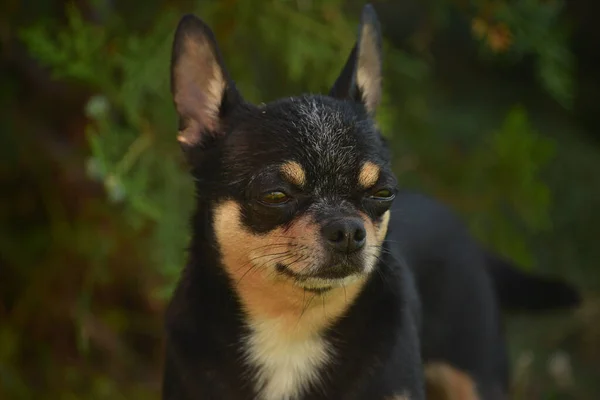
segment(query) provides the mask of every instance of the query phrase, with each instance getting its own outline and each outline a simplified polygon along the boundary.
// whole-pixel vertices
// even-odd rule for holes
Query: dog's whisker
[[[309,308],[310,304],[314,299],[317,295],[317,293],[314,293],[310,298],[303,306],[297,322],[297,326],[300,322],[300,321],[307,310]],[[303,291],[306,292],[306,290]]]
[[[254,259],[249,260],[242,264],[237,268],[236,272],[238,272],[246,268],[257,267],[257,262],[259,259],[266,258],[266,256],[260,256],[262,257],[257,257]],[[285,257],[290,253],[286,252],[285,253],[281,253],[275,256],[273,255],[267,255],[272,257],[272,258],[262,262],[261,267],[265,265],[270,262],[279,260],[279,258]]]
[[[255,265],[252,265],[246,270],[238,280],[237,283],[238,286],[244,278],[248,274],[252,271],[254,271],[258,269]]]
[[[295,247],[299,246],[297,244],[289,243],[271,243],[251,249],[248,251],[252,252],[263,249],[271,247],[279,247],[284,246]]]
[[[237,283],[239,285],[243,278],[252,271],[255,271],[261,269],[269,263],[269,262],[286,260],[288,258],[293,256],[293,254],[289,254],[287,251],[286,253],[280,253],[285,255],[283,255],[266,261],[259,265],[260,264],[249,263],[245,263],[244,266],[240,267],[238,270],[242,269],[249,264],[251,264],[249,267],[243,274],[239,279]]]
[[[297,262],[303,262],[309,259],[311,257],[308,255],[302,255],[300,258],[293,263],[289,264],[290,267]],[[307,264],[302,267],[301,270],[302,272],[306,270],[310,265],[308,262]]]
[[[273,253],[265,254],[253,257],[248,260],[248,262],[253,262],[262,258],[273,256],[277,256],[286,254],[290,254],[290,252],[289,251],[285,251],[283,252],[277,253]]]
[[[298,258],[292,261],[287,263],[287,267],[289,267],[296,263],[302,256],[298,256]],[[266,276],[271,277],[277,273],[278,272],[274,269]],[[285,261],[289,258],[287,256],[286,258],[282,260],[277,260],[280,261]],[[290,255],[290,257],[296,256],[294,255]]]

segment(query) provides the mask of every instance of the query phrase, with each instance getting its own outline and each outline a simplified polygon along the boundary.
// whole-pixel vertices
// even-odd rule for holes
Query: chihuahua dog
[[[301,95],[257,106],[244,101],[227,72],[212,32],[199,18],[184,16],[177,27],[173,46],[171,76],[173,98],[180,119],[179,140],[195,182],[196,198],[189,258],[167,312],[167,332],[163,395],[164,400],[225,399],[299,400],[304,399],[425,399],[426,385],[431,397],[465,399],[494,398],[507,392],[507,365],[500,323],[500,302],[510,304],[511,294],[500,296],[498,291],[522,279],[522,274],[475,242],[455,216],[442,205],[424,196],[401,192],[390,165],[390,152],[373,119],[381,96],[382,60],[380,27],[372,6],[363,9],[358,39],[329,95]],[[574,303],[577,295],[563,283],[533,279],[543,297],[550,286],[565,299],[541,303],[540,309]]]

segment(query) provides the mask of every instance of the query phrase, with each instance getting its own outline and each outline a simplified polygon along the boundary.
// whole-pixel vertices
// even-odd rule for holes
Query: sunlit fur
[[[378,34],[372,24],[365,24],[362,28],[360,37],[359,52],[359,62],[357,66],[357,84],[361,89],[363,100],[367,108],[370,112],[374,112],[378,105],[381,99],[381,58],[376,55],[377,49],[373,44],[379,42]]]
[[[427,386],[428,400],[478,400],[480,399],[473,379],[466,373],[446,363],[440,362],[433,362],[425,365],[425,374]]]
[[[187,146],[197,145],[201,140],[200,133],[203,129],[218,130],[219,121],[218,117],[222,96],[226,86],[226,80],[222,70],[219,65],[218,55],[214,51],[214,46],[210,38],[205,37],[207,32],[196,26],[192,20],[183,22],[188,24],[189,28],[180,30],[181,36],[176,43],[178,47],[173,65],[172,84],[177,90],[173,92],[175,107],[182,118],[183,126],[178,135],[178,141]]]
[[[224,266],[248,316],[248,324],[252,333],[246,338],[247,362],[257,366],[256,386],[266,399],[294,398],[320,377],[319,369],[330,357],[334,351],[322,337],[323,330],[328,327],[351,305],[374,266],[386,231],[389,217],[387,212],[378,224],[363,215],[367,234],[364,261],[364,273],[337,280],[327,280],[315,278],[300,282],[276,272],[276,263],[282,262],[299,274],[308,274],[322,267],[324,250],[319,238],[319,226],[307,216],[296,218],[288,228],[279,227],[265,234],[253,234],[245,228],[240,217],[240,206],[233,201],[226,201],[215,208],[214,227]],[[325,293],[306,292],[307,288],[333,287]]]

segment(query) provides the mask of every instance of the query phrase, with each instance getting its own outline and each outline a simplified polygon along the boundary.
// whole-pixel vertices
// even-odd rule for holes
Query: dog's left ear
[[[226,114],[237,104],[241,102],[241,98],[226,70],[213,33],[209,27],[201,20],[193,15],[187,15],[182,18],[177,27],[173,44],[171,66],[171,89],[174,101],[180,120],[180,130],[178,139],[185,149],[199,145],[204,145],[224,135],[222,121]]]
[[[371,5],[367,3],[362,10],[361,23],[357,41],[340,75],[337,79],[330,92],[330,96],[342,99],[350,99],[362,103],[373,117],[381,99],[382,55],[382,43],[380,25],[375,10]]]

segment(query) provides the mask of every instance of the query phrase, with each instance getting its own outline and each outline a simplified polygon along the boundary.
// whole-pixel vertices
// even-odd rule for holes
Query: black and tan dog
[[[373,8],[365,6],[357,43],[328,96],[304,95],[257,106],[245,102],[226,71],[211,30],[195,16],[184,16],[176,31],[172,62],[172,90],[180,121],[180,141],[196,184],[196,209],[192,222],[193,235],[188,262],[167,314],[167,344],[163,394],[164,400],[221,399],[414,399],[425,399],[425,375],[431,379],[430,392],[453,398],[500,398],[507,390],[507,367],[497,299],[512,299],[510,294],[499,297],[493,282],[502,282],[502,289],[524,279],[474,242],[462,225],[445,207],[423,196],[399,192],[390,165],[390,155],[373,119],[381,94],[381,36]],[[565,297],[552,304],[541,302],[540,308],[576,303],[577,294],[559,283],[531,279],[543,294],[554,288]],[[423,360],[429,363],[424,375]]]

